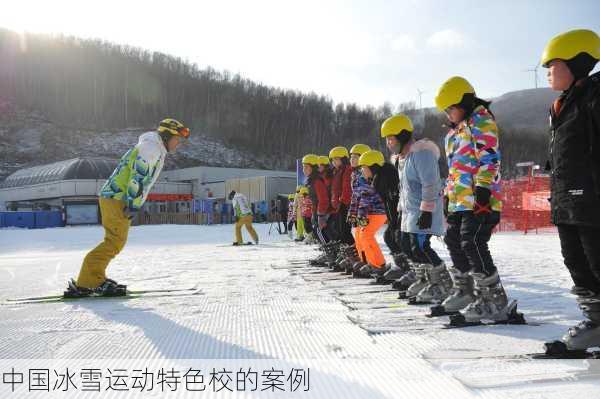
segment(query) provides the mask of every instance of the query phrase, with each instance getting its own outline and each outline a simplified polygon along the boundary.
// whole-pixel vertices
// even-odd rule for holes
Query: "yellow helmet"
[[[354,154],[361,155],[368,151],[372,150],[371,149],[368,145],[362,144],[356,144],[351,148],[350,153],[350,154]]]
[[[309,193],[308,188],[303,186],[300,190],[299,194],[302,195],[308,194]]]
[[[600,60],[600,37],[594,31],[583,29],[569,31],[556,36],[549,41],[544,50],[541,59],[541,65],[545,67],[554,59],[569,60],[581,53],[586,53],[596,60]]]
[[[465,79],[458,76],[454,76],[447,80],[439,89],[435,98],[435,102],[438,110],[442,112],[453,105],[459,104],[462,100],[464,95],[468,93],[471,94],[475,94],[475,91],[471,84]]]
[[[171,118],[167,118],[162,120],[159,124],[158,131],[159,133],[166,132],[170,134],[187,138],[190,136],[190,130],[186,127],[180,122]]]
[[[318,159],[318,165],[328,165],[330,162],[329,157],[327,156],[319,156]]]
[[[399,114],[391,117],[385,120],[381,126],[381,137],[384,138],[390,136],[394,136],[399,134],[405,131],[409,132],[413,132],[413,125],[409,117],[403,114]]]
[[[349,157],[349,153],[346,147],[340,146],[331,149],[329,153],[329,158],[331,159],[336,158],[340,158]]]
[[[288,196],[288,200],[293,200],[295,198],[295,194],[289,194]]]
[[[297,193],[299,193],[301,189],[303,186],[299,185],[298,187],[297,185],[296,192]]]
[[[370,150],[361,155],[359,159],[359,166],[372,166],[376,164],[380,166],[384,165],[385,161],[384,154],[379,151],[374,150]]]
[[[302,164],[306,164],[315,166],[319,164],[319,158],[317,155],[313,154],[306,154],[302,159]]]

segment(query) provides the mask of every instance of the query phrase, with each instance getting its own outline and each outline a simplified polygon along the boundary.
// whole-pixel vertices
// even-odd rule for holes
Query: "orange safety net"
[[[535,231],[552,227],[550,212],[550,204],[548,200],[550,196],[550,180],[548,176],[531,176],[502,181],[502,194],[503,208],[501,221],[498,227],[498,231],[522,231],[526,233],[530,231]]]

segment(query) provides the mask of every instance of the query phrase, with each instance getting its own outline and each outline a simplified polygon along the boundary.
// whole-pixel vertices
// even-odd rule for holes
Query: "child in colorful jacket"
[[[359,166],[359,160],[361,155],[371,150],[369,146],[364,144],[355,144],[350,151],[350,165],[352,169],[351,178],[351,200],[348,209],[347,223],[351,226],[354,237],[356,252],[360,261],[354,264],[353,271],[356,275],[362,267],[367,264],[367,261],[364,252],[360,246],[360,243],[357,239],[357,225],[356,223],[358,207],[358,199],[357,195],[359,190],[359,185],[366,184],[366,180],[363,178],[361,170]]]
[[[489,110],[489,103],[476,97],[474,89],[466,79],[455,76],[446,81],[440,88],[435,100],[439,110],[446,113],[451,126],[446,136],[446,153],[449,170],[445,191],[447,208],[447,228],[445,239],[454,266],[449,270],[453,283],[453,293],[441,304],[447,312],[461,312],[462,318],[469,322],[479,322],[483,319],[503,322],[516,315],[516,301],[509,303],[488,247],[493,230],[499,222],[502,205],[500,197],[500,155],[498,139],[498,129],[493,115]]]
[[[384,155],[380,152],[371,150],[361,155],[359,162],[364,178],[357,186],[355,195],[356,201],[355,237],[367,262],[368,263],[359,269],[358,277],[369,278],[374,274],[381,275],[385,272],[385,259],[381,250],[375,238],[375,234],[387,221],[386,210],[382,197],[377,191],[373,183],[385,162]]]

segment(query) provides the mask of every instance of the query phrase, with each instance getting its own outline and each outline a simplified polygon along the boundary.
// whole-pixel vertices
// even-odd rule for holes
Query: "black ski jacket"
[[[551,174],[551,204],[552,222],[557,225],[576,225],[600,228],[600,72],[579,82],[559,97],[550,111],[550,133],[549,156],[547,167]]]
[[[386,162],[381,168],[381,169],[374,179],[373,184],[374,188],[383,200],[389,225],[393,228],[397,228],[398,217],[398,213],[397,209],[399,197],[398,187],[399,183],[399,177],[397,169],[392,165]]]

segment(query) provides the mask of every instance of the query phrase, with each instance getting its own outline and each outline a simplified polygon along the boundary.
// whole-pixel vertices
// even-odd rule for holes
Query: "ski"
[[[68,300],[91,299],[105,299],[109,298],[136,297],[151,294],[164,294],[177,293],[190,294],[199,292],[199,288],[186,288],[182,289],[156,289],[134,290],[127,290],[126,295],[114,296],[98,296],[66,297],[64,295],[54,295],[33,297],[17,298],[9,298],[4,301],[8,303],[30,303],[47,302]]]
[[[451,312],[446,311],[443,305],[435,305],[430,308],[430,313],[425,316],[431,318],[446,316],[451,316],[460,313],[455,311]]]
[[[540,325],[536,323],[528,323],[525,319],[523,313],[517,312],[515,308],[509,315],[508,319],[504,320],[494,321],[488,321],[484,320],[473,322],[466,321],[464,316],[462,314],[458,313],[450,316],[450,323],[444,325],[444,328],[448,329],[457,328],[471,327],[482,326],[505,325]]]

